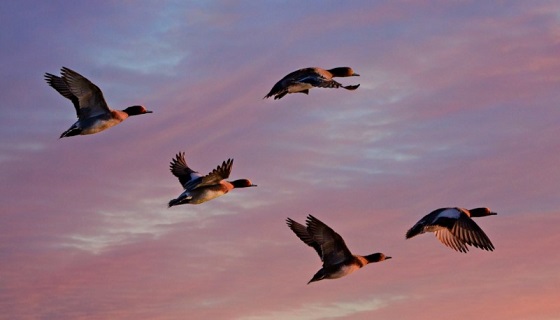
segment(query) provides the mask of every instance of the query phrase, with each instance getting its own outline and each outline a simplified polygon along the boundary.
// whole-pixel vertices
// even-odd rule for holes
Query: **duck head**
[[[152,111],[147,110],[144,106],[139,105],[133,106],[127,108],[124,110],[122,110],[130,116],[143,114],[148,113],[152,113]]]
[[[382,253],[375,253],[367,256],[364,256],[368,262],[368,263],[384,261],[385,260],[393,258]]]
[[[472,217],[482,217],[492,215],[497,215],[497,213],[496,212],[492,212],[489,208],[483,207],[479,208],[477,208],[469,210],[471,218]]]
[[[352,68],[348,67],[339,67],[335,68],[328,70],[333,76],[334,77],[345,77],[356,76],[360,76],[360,75],[354,72]]]
[[[254,184],[248,179],[237,179],[239,180],[232,181],[231,184],[236,188],[257,187],[255,186],[258,186]]]

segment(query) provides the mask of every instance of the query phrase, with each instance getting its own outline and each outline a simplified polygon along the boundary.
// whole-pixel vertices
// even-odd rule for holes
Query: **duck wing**
[[[423,217],[411,228],[406,232],[406,238],[408,239],[420,234],[427,232],[431,232],[443,228],[451,228],[455,222],[456,218],[459,216],[459,212],[453,208],[441,208],[433,211]]]
[[[80,111],[79,101],[78,97],[73,94],[66,83],[62,78],[55,75],[49,73],[45,73],[45,79],[49,85],[66,98],[72,101],[76,112],[77,117],[79,117],[79,109]]]
[[[338,88],[342,86],[341,84],[336,81],[332,80],[332,74],[326,70],[319,68],[304,68],[290,74],[285,78],[289,78],[290,83],[306,83],[310,85],[315,87],[326,88]]]
[[[185,186],[187,190],[192,190],[200,187],[219,184],[222,180],[227,179],[230,175],[232,168],[233,163],[233,159],[228,159],[211,172],[206,175],[194,180],[189,181]]]
[[[460,240],[465,243],[481,249],[489,251],[493,251],[494,247],[487,235],[484,232],[470,217],[463,213],[459,218],[454,225],[450,230],[451,233]]]
[[[300,83],[306,83],[315,86],[323,81],[327,81],[331,79],[330,74],[325,70],[318,68],[311,67],[307,68],[303,68],[290,73],[285,76],[275,84],[268,94],[264,97],[265,99],[276,95],[275,100],[281,98],[288,93],[287,90],[292,85]],[[300,92],[308,93],[309,92],[301,91]]]
[[[313,247],[318,254],[321,259],[323,258],[321,247],[314,239],[312,235],[308,232],[307,227],[289,218],[287,218],[286,222],[290,229],[295,233],[297,237],[310,247]]]
[[[320,246],[322,255],[323,266],[331,266],[342,262],[353,256],[341,236],[325,224],[310,214],[306,219],[307,225],[307,229],[309,233]]]
[[[171,160],[170,166],[170,170],[174,176],[178,178],[181,185],[183,187],[186,189],[186,186],[190,181],[202,178],[202,175],[188,167],[184,158],[185,152],[181,152],[176,154],[175,158]]]
[[[71,94],[78,98],[78,104],[79,108],[76,109],[79,120],[85,119],[110,112],[110,110],[106,102],[100,89],[86,78],[69,68],[63,67],[61,70],[62,78]]]
[[[468,248],[464,242],[453,235],[449,230],[445,228],[442,228],[435,231],[435,235],[440,242],[449,247],[457,251],[465,253],[468,252]]]

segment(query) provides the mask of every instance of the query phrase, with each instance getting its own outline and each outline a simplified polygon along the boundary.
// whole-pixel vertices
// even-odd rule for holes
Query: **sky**
[[[4,1],[0,8],[0,97],[0,319],[225,319],[248,320],[321,319],[560,319],[560,211],[560,3],[554,1],[32,1]],[[98,134],[57,139],[76,119],[72,104],[45,83],[44,73],[58,74],[62,66],[76,70],[101,88],[109,105],[116,110],[141,103],[154,113],[135,117]],[[306,284],[322,264],[316,253],[297,238],[284,222],[287,216],[302,223],[310,213],[338,232],[354,254],[386,253],[394,259],[366,266],[346,277]],[[497,248],[492,252],[471,248],[466,255],[447,248],[429,233],[405,241],[405,232],[425,214],[442,207],[472,208],[485,206],[499,214],[475,219]],[[259,187],[236,190],[204,204],[167,207],[167,202],[182,193],[182,187],[169,171],[169,163],[177,152],[185,152],[188,165],[205,175],[227,158],[235,158],[231,179],[249,178]],[[361,84],[358,90],[312,89],[309,94],[289,94],[280,100],[262,99],[277,81],[291,71],[312,66],[327,68],[349,66],[362,76],[338,79],[343,85]]]

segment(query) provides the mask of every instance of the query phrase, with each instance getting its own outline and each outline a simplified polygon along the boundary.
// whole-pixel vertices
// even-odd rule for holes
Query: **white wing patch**
[[[444,210],[438,214],[438,217],[444,217],[448,218],[457,219],[459,218],[461,213],[456,209],[455,208],[452,208]]]

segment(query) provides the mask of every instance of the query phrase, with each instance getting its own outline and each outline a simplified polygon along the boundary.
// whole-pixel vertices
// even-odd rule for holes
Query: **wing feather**
[[[104,98],[101,90],[89,80],[78,73],[68,68],[64,67],[61,70],[62,79],[66,84],[68,89],[72,94],[78,98],[79,104],[78,117],[81,119],[85,119],[110,112],[110,110]]]
[[[187,184],[192,181],[198,179],[202,177],[199,173],[191,169],[187,164],[184,157],[185,153],[181,152],[176,154],[175,158],[171,160],[170,166],[170,170],[174,176],[178,178],[180,183],[182,187],[186,188]]]
[[[466,215],[462,215],[457,221],[451,230],[451,232],[458,238],[465,243],[481,249],[489,251],[493,251],[494,247],[487,235],[484,232],[471,218]]]
[[[352,255],[341,236],[325,224],[310,214],[306,219],[307,225],[307,229],[313,238],[321,247],[323,265],[326,266],[332,265],[343,262],[345,260],[352,257]]]
[[[457,251],[465,253],[468,252],[468,248],[465,243],[458,238],[453,235],[449,230],[445,228],[440,228],[442,229],[439,229],[434,232],[439,241],[445,245]]]
[[[228,159],[211,172],[204,176],[199,179],[189,181],[186,186],[186,190],[193,190],[193,189],[205,186],[218,184],[223,180],[228,178],[231,172],[233,163],[233,159]]]
[[[45,79],[49,85],[66,98],[72,101],[76,112],[77,117],[79,117],[80,108],[79,101],[78,97],[73,94],[68,87],[66,83],[62,78],[52,74],[46,72]]]
[[[306,244],[311,247],[313,247],[318,254],[320,258],[322,258],[322,254],[321,247],[314,239],[309,233],[306,227],[306,226],[303,225],[289,218],[287,218],[286,222],[289,227],[296,235],[296,236]]]

